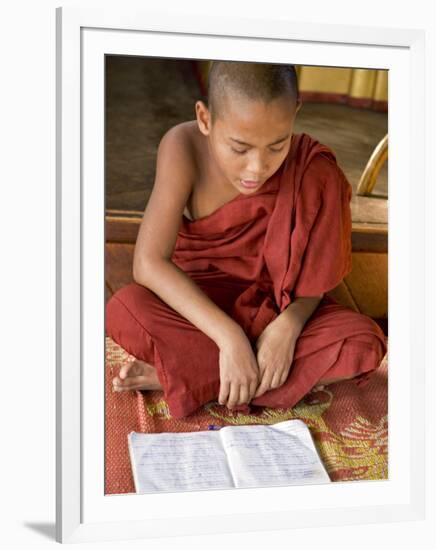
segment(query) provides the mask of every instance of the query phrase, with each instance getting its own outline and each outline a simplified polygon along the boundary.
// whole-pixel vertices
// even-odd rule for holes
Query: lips
[[[246,180],[241,180],[241,183],[244,187],[249,188],[254,188],[260,185],[260,181]]]

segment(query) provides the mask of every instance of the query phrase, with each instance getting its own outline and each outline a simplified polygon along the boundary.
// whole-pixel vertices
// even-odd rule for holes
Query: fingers
[[[273,376],[271,382],[270,387],[271,389],[279,387],[281,384],[281,380],[283,376],[283,374],[282,372],[278,372],[276,371]]]
[[[249,386],[244,386],[244,385],[240,387],[239,394],[239,398],[237,404],[240,405],[247,403],[250,401],[249,390]]]
[[[229,381],[228,381],[221,382],[220,387],[219,397],[218,400],[221,405],[225,405],[229,396],[230,390],[230,383]]]
[[[253,396],[257,386],[256,380],[248,386],[235,384],[230,385],[229,383],[226,387],[222,386],[218,400],[221,405],[224,405],[231,409],[236,405],[241,405],[245,403],[249,403]]]
[[[257,389],[254,395],[254,398],[256,398],[264,394],[269,388],[267,388],[264,384],[260,384]]]
[[[240,386],[236,384],[232,384],[230,389],[230,393],[227,405],[227,407],[231,409],[232,408],[237,404],[238,404],[240,391]]]
[[[270,369],[266,369],[262,377],[261,382],[255,394],[255,398],[262,394],[266,392],[271,386],[271,381],[273,373],[271,373]]]
[[[289,370],[281,371],[271,371],[271,369],[266,369],[262,378],[261,382],[256,391],[254,397],[258,397],[263,394],[268,390],[277,388],[283,385],[287,378]]]
[[[250,401],[254,398],[259,382],[259,380],[255,380],[250,384],[249,401]]]
[[[287,379],[289,374],[289,370],[286,370],[282,375],[282,376],[279,382],[279,386],[281,386],[285,383]]]

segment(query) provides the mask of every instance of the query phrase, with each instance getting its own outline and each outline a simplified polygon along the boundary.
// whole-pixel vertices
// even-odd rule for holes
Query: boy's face
[[[242,194],[254,194],[278,169],[286,157],[289,151],[295,116],[300,107],[300,103],[296,106],[285,96],[274,100],[269,103],[245,98],[236,98],[226,104],[222,114],[212,125],[210,119],[210,113],[204,103],[199,101],[196,105],[197,113],[197,121],[201,132],[209,138],[209,150],[222,177]]]

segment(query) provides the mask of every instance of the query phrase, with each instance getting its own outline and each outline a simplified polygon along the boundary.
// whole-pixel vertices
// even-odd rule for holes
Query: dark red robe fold
[[[332,151],[306,134],[293,135],[289,154],[276,173],[253,195],[240,195],[208,216],[193,221],[183,218],[172,259],[174,263],[189,275],[211,299],[241,325],[253,345],[265,327],[297,297],[321,295],[336,287],[351,270],[351,187],[338,165]],[[172,417],[187,416],[201,405],[217,398],[219,391],[219,350],[212,340],[145,287],[133,283],[116,292],[107,305],[106,325],[107,333],[131,354],[155,365]],[[253,400],[251,404],[275,407],[289,407],[295,405],[320,379],[358,376],[376,369],[386,351],[385,336],[376,323],[366,316],[344,307],[325,297],[305,326],[296,344],[293,363],[287,381],[279,388],[273,389]]]

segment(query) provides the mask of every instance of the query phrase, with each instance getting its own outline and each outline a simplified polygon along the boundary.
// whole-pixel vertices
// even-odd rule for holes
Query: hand
[[[256,341],[257,359],[261,380],[254,397],[258,397],[270,389],[277,388],[284,384],[288,376],[292,362],[297,338],[288,323],[283,323],[278,316],[264,330]]]
[[[241,334],[229,340],[220,349],[219,361],[220,375],[220,388],[218,400],[220,404],[225,405],[230,409],[237,405],[241,405],[250,402],[258,386],[259,380],[259,371],[255,356],[250,343],[245,334]]]

